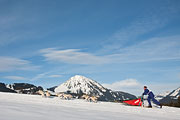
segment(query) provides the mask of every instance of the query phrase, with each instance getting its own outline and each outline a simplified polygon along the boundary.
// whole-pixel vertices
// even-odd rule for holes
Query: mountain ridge
[[[179,96],[180,98],[180,87],[177,88],[170,92],[167,92],[163,94],[157,95],[156,98],[159,99],[160,103],[164,104],[177,103],[178,99]]]

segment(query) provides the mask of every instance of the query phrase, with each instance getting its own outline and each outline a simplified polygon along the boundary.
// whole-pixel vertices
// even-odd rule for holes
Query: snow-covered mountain
[[[69,91],[73,93],[78,93],[76,94],[80,93],[91,94],[99,95],[103,95],[103,92],[106,92],[106,90],[103,86],[98,83],[97,82],[83,76],[77,75],[73,77],[72,77],[67,81],[59,86],[55,89],[55,92],[60,92]]]
[[[0,92],[8,92],[15,93],[17,92],[13,90],[6,87],[7,86],[3,83],[0,83]]]
[[[55,92],[55,88],[59,87],[58,86],[54,86],[54,87],[47,88],[48,91]]]
[[[113,91],[104,87],[100,84],[97,82],[93,80],[80,75],[76,75],[72,77],[69,80],[55,88],[55,92],[57,93],[62,92],[67,92],[79,94],[85,94],[95,96],[99,96],[99,100],[106,101],[122,100],[129,99],[133,99],[137,98],[133,95],[126,93],[118,91]]]
[[[36,94],[37,91],[42,90],[44,89],[40,86],[36,86],[32,84],[24,83],[14,83],[12,84],[7,84],[6,87],[7,88],[17,92],[17,93],[30,94]]]
[[[157,95],[156,94],[156,98],[160,99],[164,99],[163,98],[168,96],[173,98],[176,99],[180,96],[180,87],[170,92],[168,91],[164,93]]]
[[[165,91],[167,92],[156,95],[156,99],[160,100],[164,98],[165,97],[171,93],[169,91]]]
[[[173,98],[178,98],[180,95],[180,87],[176,89],[169,93],[168,96],[175,97]]]
[[[176,89],[171,92],[165,92],[167,93],[157,95],[156,98],[159,99],[160,102],[164,104],[168,104],[172,102],[177,102],[177,100],[180,95],[180,87]]]

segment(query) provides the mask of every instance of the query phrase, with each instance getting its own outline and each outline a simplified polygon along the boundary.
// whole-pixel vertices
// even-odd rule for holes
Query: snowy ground
[[[127,106],[122,105],[124,104],[116,103],[104,102],[92,103],[86,102],[82,100],[62,100],[56,97],[52,98],[42,98],[41,96],[33,95],[11,94],[13,93],[1,93],[0,91],[0,120],[132,120],[136,119],[141,120],[179,120],[180,116],[180,108],[163,107],[163,109],[156,108],[150,109],[151,108],[146,108]]]

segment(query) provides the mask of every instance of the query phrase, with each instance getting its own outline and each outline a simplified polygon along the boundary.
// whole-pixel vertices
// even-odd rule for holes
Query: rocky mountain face
[[[17,93],[28,94],[36,94],[37,91],[42,90],[44,89],[40,86],[37,87],[37,86],[31,84],[25,83],[15,83],[13,84],[7,84],[6,87],[7,88],[17,92]]]
[[[17,92],[13,90],[6,87],[7,86],[3,83],[0,83],[0,92],[8,92],[15,93]]]
[[[176,89],[169,93],[168,96],[169,96],[173,97],[177,99],[180,95],[180,87]]]
[[[47,90],[54,92],[55,92],[55,88],[59,87],[57,86],[53,86],[55,87],[47,88]]]
[[[63,92],[72,93],[80,95],[85,94],[92,96],[98,96],[100,101],[110,101],[123,100],[132,99],[136,99],[136,96],[132,95],[128,93],[117,91],[113,91],[102,86],[102,85],[95,81],[85,77],[83,76],[77,75],[75,76],[70,78],[69,80],[55,88],[55,92],[58,93]]]
[[[157,95],[156,98],[159,99],[160,103],[165,104],[169,104],[173,102],[174,103],[176,103],[178,100],[179,95],[180,97],[180,87],[176,89],[171,92],[167,92],[163,94]]]

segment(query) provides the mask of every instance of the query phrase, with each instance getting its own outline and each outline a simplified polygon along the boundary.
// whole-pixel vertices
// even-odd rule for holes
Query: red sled
[[[127,100],[122,102],[125,103],[129,105],[136,106],[142,106],[142,102],[140,97],[139,99],[131,100]]]

